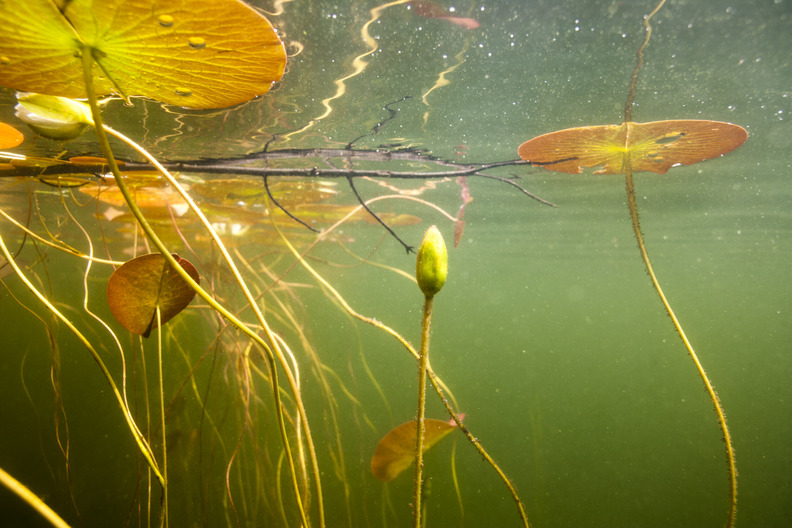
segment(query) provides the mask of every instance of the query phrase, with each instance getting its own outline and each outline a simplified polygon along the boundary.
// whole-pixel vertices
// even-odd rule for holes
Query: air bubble
[[[0,65],[4,65],[3,66],[10,64],[11,60],[9,57],[5,56],[0,56]]]
[[[174,22],[174,18],[170,15],[160,15],[158,18],[159,24],[164,27],[169,27],[173,26]]]
[[[188,40],[190,47],[194,48],[195,49],[201,49],[205,48],[206,44],[206,42],[204,38],[198,37],[190,37]]]
[[[192,93],[190,89],[182,87],[179,87],[175,89],[175,93],[180,96],[184,97],[188,97],[192,95]]]

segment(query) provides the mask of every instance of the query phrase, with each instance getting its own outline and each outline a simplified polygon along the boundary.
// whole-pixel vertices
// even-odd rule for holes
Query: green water
[[[517,487],[533,527],[721,527],[726,520],[728,481],[720,428],[696,369],[660,303],[641,262],[629,220],[623,175],[561,174],[522,166],[489,171],[501,177],[520,176],[519,184],[559,207],[545,207],[494,179],[467,178],[473,200],[464,210],[465,228],[458,247],[449,249],[449,280],[435,301],[430,363],[452,390],[467,424]],[[516,159],[518,145],[534,136],[566,127],[620,123],[648,2],[510,1],[456,3],[457,14],[478,19],[482,27],[469,31],[445,21],[421,17],[399,4],[386,9],[367,27],[375,2],[285,2],[282,14],[273,17],[291,55],[285,76],[270,94],[226,111],[186,111],[139,99],[131,109],[112,101],[105,111],[108,121],[165,160],[244,156],[278,135],[269,148],[341,148],[360,135],[356,149],[391,144],[411,145],[462,163],[484,163]],[[792,111],[792,8],[787,0],[729,2],[670,1],[656,16],[636,95],[634,120],[707,119],[733,122],[749,130],[746,144],[722,158],[657,174],[635,174],[642,227],[657,276],[721,398],[733,439],[739,473],[738,527],[792,527],[792,235],[789,116]],[[0,291],[0,466],[26,484],[75,526],[146,526],[146,476],[106,381],[81,344],[49,316],[12,273]],[[265,244],[257,230],[230,240],[246,258],[276,268],[293,288],[287,298],[324,368],[318,369],[289,323],[275,317],[270,323],[294,349],[321,470],[328,527],[409,526],[412,492],[411,471],[385,486],[371,475],[368,463],[378,441],[389,429],[415,416],[416,362],[395,339],[348,317],[288,255]],[[211,382],[207,411],[221,431],[213,435],[189,386],[175,398],[168,425],[171,526],[236,526],[224,489],[224,470],[240,433],[238,376],[229,340],[213,355],[217,321],[195,307],[175,321],[166,349],[165,393],[174,396],[194,366],[200,395]],[[520,526],[516,508],[503,484],[459,433],[427,452],[426,526]],[[311,262],[356,311],[383,322],[418,344],[422,295],[412,282],[388,269],[361,264],[333,243],[317,245]],[[275,479],[279,446],[268,384],[256,380],[253,437],[272,450],[260,459],[243,450],[233,496],[240,526],[299,526],[292,509],[285,521],[258,479]],[[40,245],[45,259],[30,274],[90,336],[119,383],[122,366],[112,339],[82,311],[84,262]],[[372,262],[414,273],[414,258],[377,226],[357,223],[342,227],[348,249]],[[145,393],[136,343],[113,322],[102,296],[110,269],[98,266],[87,278],[91,307],[119,333],[126,355],[129,394],[142,418]],[[66,196],[70,211],[89,232],[97,253],[123,259],[131,240],[94,216],[108,207]],[[87,243],[53,188],[38,186],[34,194],[43,220],[33,218],[36,233],[46,234],[42,221],[61,239],[87,252]],[[417,245],[428,225],[437,224],[451,246],[454,224],[435,210],[413,202],[392,200],[371,204],[377,210],[417,215],[421,223],[394,228],[407,243]],[[13,151],[35,156],[101,154],[92,134],[61,144],[26,132],[26,142]],[[57,405],[51,383],[52,354],[46,324],[58,345],[63,401],[69,431],[70,473],[55,440]],[[0,205],[19,220],[28,212],[28,186],[0,177]],[[45,526],[20,501],[1,490],[2,526]],[[460,186],[448,180],[420,195],[455,215],[460,205]],[[149,388],[156,380],[156,344],[149,338],[144,351]],[[14,124],[12,90],[0,91],[0,121]],[[3,220],[0,231],[10,248],[21,242],[18,230]],[[389,192],[372,181],[356,183],[365,199]],[[432,392],[426,415],[446,419],[445,412]],[[333,203],[356,204],[343,180]],[[372,167],[426,171],[429,163],[417,163]],[[8,291],[45,319],[43,323],[21,308]],[[371,54],[361,34],[365,26],[377,47]],[[214,253],[205,248],[199,257],[209,270]],[[35,249],[29,245],[19,257],[36,263]],[[463,508],[454,492],[451,450]],[[333,399],[316,381],[325,372]],[[445,70],[447,84],[427,93]],[[283,476],[286,509],[294,504]],[[402,188],[419,187],[419,182],[390,182]]]

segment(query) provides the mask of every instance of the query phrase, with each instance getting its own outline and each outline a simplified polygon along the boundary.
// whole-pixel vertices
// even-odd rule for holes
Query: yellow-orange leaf
[[[135,258],[123,264],[112,274],[107,287],[107,298],[112,313],[119,323],[130,332],[147,337],[156,323],[156,310],[159,306],[161,325],[178,315],[191,301],[196,293],[189,285],[171,266],[160,253],[152,253]],[[194,281],[200,282],[197,270],[189,261],[173,254],[175,259]]]
[[[26,0],[22,2],[0,2],[0,19],[3,25],[3,36],[0,40],[0,85],[20,90],[74,98],[86,97],[82,73],[81,52],[88,47],[99,66],[93,68],[94,85],[99,93],[150,97],[166,103],[195,108],[213,108],[231,106],[267,92],[272,83],[282,76],[286,60],[284,47],[269,22],[249,6],[237,0],[70,0],[61,14],[53,0]]]
[[[24,137],[19,131],[7,124],[0,122],[0,149],[12,148],[17,146],[23,141]]]
[[[645,123],[627,122],[617,125],[572,128],[541,135],[522,144],[519,148],[520,158],[542,165],[549,170],[570,173],[580,173],[585,168],[598,167],[594,174],[624,174],[628,167],[634,172],[647,171],[663,174],[674,165],[689,165],[725,154],[740,146],[747,138],[747,131],[738,125],[723,122],[700,120],[669,120]]]
[[[384,482],[388,482],[394,479],[413,463],[416,450],[417,422],[413,420],[398,426],[387,433],[380,441],[377,446],[371,462],[371,470],[375,477]],[[424,452],[433,446],[456,428],[456,423],[433,419],[426,419],[423,448]]]

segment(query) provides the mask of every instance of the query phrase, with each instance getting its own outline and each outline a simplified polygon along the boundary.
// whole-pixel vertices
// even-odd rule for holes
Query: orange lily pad
[[[180,313],[193,299],[195,292],[189,285],[170,265],[160,253],[152,253],[132,259],[116,269],[108,281],[107,296],[111,312],[119,323],[130,332],[147,337],[156,323],[156,310],[159,306],[161,325],[165,323]],[[196,282],[200,281],[198,272],[189,261],[172,254],[182,267]]]
[[[3,37],[0,41],[0,85],[20,90],[74,98],[85,98],[81,56],[83,49],[89,48],[98,66],[92,70],[97,93],[148,97],[179,106],[198,108],[226,107],[243,102],[268,91],[272,83],[282,76],[286,60],[284,47],[268,20],[240,0],[73,0],[61,3],[50,0],[27,0],[23,2],[0,2],[0,18],[3,22]]]
[[[389,431],[379,442],[371,461],[371,470],[375,477],[384,482],[388,482],[394,479],[411,465],[414,461],[416,449],[417,422],[413,420],[402,424]],[[423,447],[424,452],[435,445],[454,430],[458,426],[452,421],[445,421],[426,418]]]
[[[647,171],[663,174],[675,165],[689,165],[726,154],[743,144],[747,138],[747,131],[741,127],[730,123],[702,120],[669,120],[644,123],[626,122],[619,125],[611,125],[565,129],[536,137],[522,144],[518,152],[522,159],[539,164],[549,170],[568,173],[581,173],[584,168],[598,167],[594,174],[623,174],[630,168],[632,172]]]
[[[0,122],[0,149],[12,148],[17,146],[22,143],[24,137],[21,133],[11,126],[4,123]]]

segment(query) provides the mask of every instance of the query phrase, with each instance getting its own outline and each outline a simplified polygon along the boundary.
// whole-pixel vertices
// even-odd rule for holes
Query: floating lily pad
[[[166,103],[195,108],[214,108],[231,106],[267,92],[273,82],[282,76],[286,60],[284,47],[268,20],[239,0],[73,0],[66,2],[62,13],[52,0],[26,0],[22,2],[0,2],[0,18],[3,22],[3,36],[0,40],[0,85],[20,90],[74,98],[86,98],[82,72],[81,54],[84,47],[89,47],[98,66],[93,69],[95,87],[98,93],[150,97]]]
[[[375,477],[384,482],[388,482],[394,479],[405,470],[414,462],[416,449],[417,423],[413,420],[398,426],[387,433],[380,441],[377,446],[371,462],[371,470]],[[452,421],[445,421],[426,418],[423,447],[424,452],[435,445],[455,429],[457,425]]]
[[[156,307],[161,310],[161,323],[164,324],[182,311],[193,299],[195,292],[187,283],[170,265],[160,253],[153,253],[134,258],[116,269],[108,282],[107,291],[108,302],[112,313],[119,323],[130,332],[147,337],[156,323]],[[173,256],[182,267],[196,282],[200,281],[197,269],[188,261],[173,253]]]
[[[549,133],[534,138],[519,146],[519,154],[522,159],[541,164],[548,170],[570,173],[581,173],[584,168],[598,167],[594,174],[624,174],[628,165],[633,172],[648,171],[663,174],[675,165],[689,165],[726,154],[743,144],[747,137],[747,131],[738,125],[722,122],[702,120],[670,120],[645,123],[627,122],[617,125],[572,128]]]
[[[0,122],[0,149],[14,148],[23,142],[24,137],[21,133],[11,126],[4,123]]]

